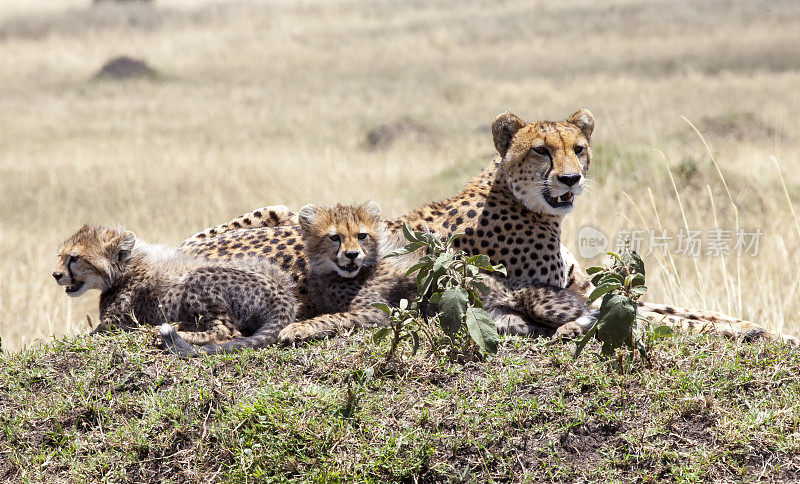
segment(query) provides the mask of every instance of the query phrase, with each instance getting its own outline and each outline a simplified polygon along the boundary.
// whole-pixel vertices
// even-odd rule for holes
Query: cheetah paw
[[[583,326],[576,321],[572,321],[561,326],[557,329],[553,339],[564,341],[567,341],[576,339],[582,336],[585,332]]]
[[[529,334],[529,330],[527,321],[518,315],[507,313],[500,315],[492,315],[495,326],[498,332],[514,335],[520,335],[525,336]]]
[[[282,329],[278,336],[278,342],[283,345],[294,345],[305,340],[312,338],[314,336],[306,325],[296,323],[292,323]]]

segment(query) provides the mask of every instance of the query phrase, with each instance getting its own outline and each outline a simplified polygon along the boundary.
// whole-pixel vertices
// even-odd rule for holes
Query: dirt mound
[[[412,141],[430,144],[434,143],[436,139],[436,131],[430,127],[412,120],[402,119],[392,123],[379,125],[367,131],[364,142],[364,147],[371,151],[387,149],[399,139],[407,139]]]
[[[97,79],[108,79],[115,80],[151,78],[157,77],[157,72],[144,61],[125,56],[121,56],[113,58],[106,62],[94,77]]]

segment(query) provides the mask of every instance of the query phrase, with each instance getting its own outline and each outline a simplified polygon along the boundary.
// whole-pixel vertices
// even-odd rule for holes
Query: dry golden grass
[[[86,330],[80,324],[97,300],[70,301],[49,277],[57,244],[84,222],[122,223],[147,240],[173,243],[198,230],[265,204],[284,203],[296,209],[304,203],[376,199],[388,215],[397,215],[427,200],[448,196],[489,161],[494,151],[487,126],[495,114],[509,109],[529,120],[563,118],[583,104],[596,113],[594,184],[569,217],[563,242],[575,250],[577,229],[588,224],[611,236],[619,229],[667,228],[673,235],[687,223],[690,228],[739,227],[762,232],[759,257],[648,257],[650,300],[724,310],[793,333],[798,333],[800,233],[771,156],[778,160],[793,205],[800,193],[798,100],[800,80],[800,9],[795,1],[658,1],[632,0],[549,2],[295,1],[255,2],[157,1],[151,5],[89,7],[89,1],[4,0],[0,5],[0,208],[0,329],[5,349],[15,349],[51,335]],[[91,77],[108,58],[123,54],[144,58],[162,75],[155,81],[94,81]],[[365,150],[365,133],[376,125],[410,119],[429,128],[426,137],[401,139],[386,150]],[[682,116],[693,122],[708,141],[710,152]],[[733,204],[710,157],[712,153],[730,189]],[[683,213],[666,166],[672,170]]]

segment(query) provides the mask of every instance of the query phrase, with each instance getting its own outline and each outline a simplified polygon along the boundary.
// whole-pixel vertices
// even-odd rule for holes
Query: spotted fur
[[[668,325],[687,333],[716,333],[732,339],[740,340],[749,342],[761,339],[770,340],[779,340],[796,345],[800,344],[800,340],[795,337],[767,329],[757,323],[733,317],[714,311],[690,309],[648,302],[642,302],[638,310],[640,315]]]
[[[249,229],[263,227],[292,226],[298,223],[297,215],[292,212],[285,205],[274,205],[261,208],[255,210],[239,216],[225,223],[206,229],[191,236],[183,242],[185,244],[191,241],[202,241],[229,231],[241,229]]]
[[[179,334],[187,343],[204,346],[200,349],[207,353],[225,352],[244,347],[259,347],[275,341],[279,330],[294,320],[296,304],[292,285],[288,277],[274,266],[258,259],[244,259],[237,261],[210,261],[166,247],[148,244],[136,238],[132,232],[102,226],[86,225],[62,244],[59,250],[59,265],[53,275],[59,284],[65,286],[69,295],[78,296],[90,289],[100,289],[100,323],[93,333],[115,329],[129,329],[144,324],[177,324]]]
[[[380,219],[380,209],[374,201],[360,206],[337,205],[328,209],[307,204],[299,213],[302,240],[305,245],[305,255],[309,261],[308,290],[308,302],[305,313],[311,317],[289,325],[280,332],[279,339],[283,344],[291,344],[308,339],[328,337],[348,329],[387,325],[387,315],[373,306],[376,301],[396,306],[402,298],[412,299],[416,291],[414,280],[404,275],[411,259],[383,258],[387,251],[387,235]]]
[[[528,123],[509,113],[501,114],[492,123],[492,133],[499,156],[456,195],[445,200],[428,203],[396,219],[385,221],[389,234],[397,234],[405,222],[418,231],[426,227],[445,238],[459,232],[465,234],[456,241],[457,246],[471,254],[486,254],[496,263],[502,263],[508,270],[508,277],[501,281],[510,290],[540,285],[588,290],[591,286],[574,259],[560,244],[562,218],[572,210],[575,199],[582,193],[592,158],[591,139],[595,120],[588,110],[580,109],[566,120],[557,122],[543,121]],[[184,250],[207,257],[229,259],[251,255],[264,255],[290,273],[297,283],[298,297],[302,305],[307,303],[308,260],[303,251],[299,227],[264,227],[248,230],[234,230],[203,240],[190,240],[181,245]],[[740,336],[753,332],[752,325],[734,322],[725,332],[711,322],[705,325],[680,325],[682,329]],[[496,317],[521,316],[506,307]]]
[[[387,237],[381,221],[379,207],[373,201],[359,207],[340,205],[327,209],[309,205],[300,210],[301,232],[310,266],[308,285],[308,310],[316,316],[291,324],[281,331],[279,338],[283,343],[290,344],[303,340],[328,337],[348,329],[388,325],[387,315],[371,304],[379,301],[396,307],[402,299],[412,299],[416,294],[416,284],[413,277],[406,276],[407,269],[417,261],[419,253],[385,259],[384,255],[403,244],[397,237]],[[591,319],[582,298],[570,290],[542,285],[511,290],[504,285],[502,280],[490,277],[484,280],[491,291],[484,298],[484,305],[496,318],[497,330],[518,334],[531,334],[531,328],[543,326],[555,329],[570,321],[585,325]],[[342,272],[343,254],[349,252],[358,263],[350,272]]]
[[[528,336],[549,335],[554,332],[560,338],[568,339],[580,335],[595,322],[595,317],[586,305],[583,297],[571,289],[545,285],[534,285],[511,289],[504,284],[502,279],[493,277],[486,279],[490,292],[483,300],[484,308],[489,312],[499,332]]]

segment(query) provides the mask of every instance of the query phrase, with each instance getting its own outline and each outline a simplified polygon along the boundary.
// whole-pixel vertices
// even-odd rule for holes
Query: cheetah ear
[[[495,146],[499,154],[504,157],[510,146],[514,136],[518,130],[525,126],[525,123],[517,116],[508,112],[506,112],[497,116],[492,123],[492,132]]]
[[[578,127],[587,139],[591,137],[594,127],[595,122],[593,114],[587,108],[581,108],[571,115],[567,120],[570,123]]]
[[[125,231],[110,241],[108,246],[109,252],[109,258],[114,262],[121,263],[128,259],[134,246],[136,239],[135,234],[129,231]]]
[[[303,231],[310,231],[314,224],[316,218],[321,208],[312,204],[308,204],[301,208],[298,214],[299,223]]]
[[[378,203],[372,200],[370,200],[362,205],[362,209],[369,215],[372,222],[376,223],[380,221],[381,213],[380,207]]]

